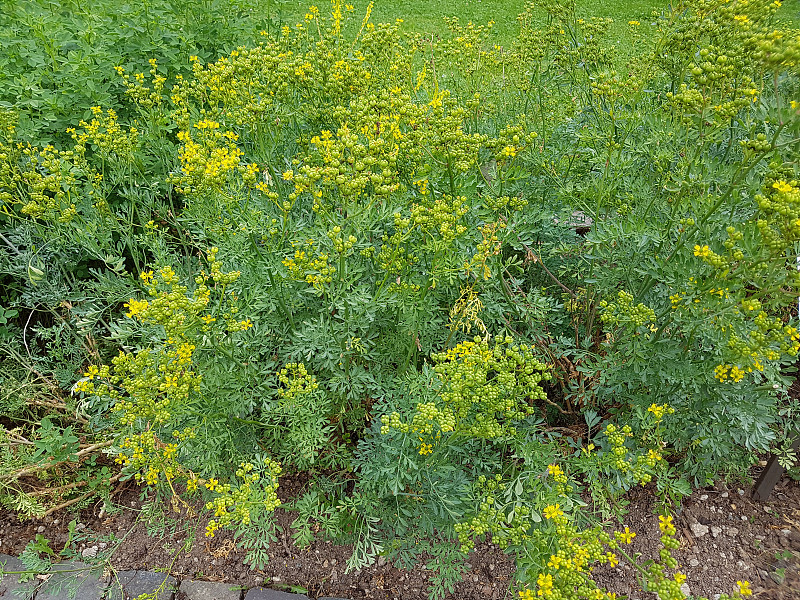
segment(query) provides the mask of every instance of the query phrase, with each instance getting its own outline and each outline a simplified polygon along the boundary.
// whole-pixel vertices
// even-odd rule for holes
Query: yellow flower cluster
[[[90,122],[80,121],[81,131],[70,130],[72,137],[80,147],[80,152],[85,153],[86,146],[92,146],[97,148],[104,160],[115,160],[127,162],[134,160],[134,153],[140,144],[140,131],[135,127],[129,127],[126,132],[119,124],[116,112],[112,109],[108,109],[104,112],[101,107],[95,106],[90,108],[93,116]]]
[[[615,568],[623,558],[639,569],[644,576],[643,589],[656,594],[659,600],[683,600],[685,596],[680,589],[687,576],[678,570],[671,576],[666,576],[666,570],[676,570],[677,564],[671,553],[681,545],[676,538],[676,529],[671,515],[659,515],[658,527],[661,534],[661,548],[658,559],[650,562],[647,567],[639,567],[636,562],[620,545],[632,543],[636,534],[627,527],[610,535],[599,525],[579,532],[571,520],[557,504],[545,507],[543,514],[551,526],[558,550],[551,555],[545,567],[538,573],[535,587],[526,587],[518,592],[521,600],[545,599],[556,600],[580,599],[591,600],[616,600],[616,595],[600,588],[591,577],[595,564],[605,564]],[[732,597],[739,598],[753,594],[747,581],[738,581],[738,592]],[[722,593],[719,600],[732,600],[731,596]]]
[[[699,246],[701,245],[694,245],[694,256],[701,258],[703,261],[717,269],[723,269],[728,267],[729,263],[723,256],[716,253],[707,245]]]
[[[288,270],[289,278],[298,281],[304,281],[309,284],[320,293],[324,292],[326,285],[331,283],[336,270],[335,266],[329,262],[329,255],[325,252],[320,252],[315,256],[308,256],[305,250],[296,249],[293,256],[287,256],[281,262]],[[313,240],[306,240],[306,245],[310,247],[313,245]],[[300,245],[296,241],[291,246]]]
[[[169,486],[177,476],[185,476],[186,472],[177,459],[179,443],[195,436],[195,430],[188,428],[181,431],[173,431],[172,436],[175,441],[168,443],[161,441],[154,431],[150,429],[137,434],[126,436],[119,446],[119,453],[114,462],[120,464],[134,472],[134,476],[137,481],[152,486],[157,485],[162,475]]]
[[[527,150],[533,143],[537,136],[537,132],[526,132],[525,115],[521,115],[519,122],[508,125],[499,132],[497,138],[490,138],[486,143],[486,147],[495,151],[495,160],[497,161],[498,169],[508,166],[511,160]]]
[[[422,442],[420,446],[419,453],[419,454],[424,456],[425,455],[432,454],[433,450],[433,445]],[[422,441],[423,438],[418,438]]]
[[[443,386],[440,395],[442,407],[433,402],[418,404],[410,422],[404,422],[398,412],[381,416],[381,432],[385,434],[394,429],[402,432],[430,434],[437,429],[442,433],[458,432],[477,438],[491,439],[516,433],[514,423],[525,418],[534,412],[534,401],[544,398],[545,393],[539,385],[541,381],[550,378],[546,365],[537,360],[528,346],[514,344],[512,337],[498,338],[491,347],[488,339],[477,337],[470,341],[462,342],[443,353],[433,354],[434,369]]]
[[[568,484],[568,477],[559,464],[550,464],[548,467],[548,473],[556,483],[556,490],[561,495],[565,495],[573,490],[572,486]]]
[[[545,570],[538,575],[536,585],[536,598],[548,598],[557,599],[574,597],[576,590],[581,590],[582,597],[600,600],[606,600],[615,596],[599,588],[591,578],[594,563],[607,564],[614,568],[619,562],[619,556],[613,551],[619,548],[619,543],[630,543],[635,535],[628,528],[611,536],[598,527],[579,532],[558,504],[546,506],[543,512],[544,518],[551,522],[559,550],[550,556]],[[520,597],[526,600],[534,597],[532,589],[525,589],[520,592]]]
[[[628,424],[619,429],[613,424],[608,424],[604,432],[611,446],[609,455],[611,465],[624,474],[630,473],[634,480],[643,486],[650,482],[656,469],[664,459],[660,452],[651,448],[645,453],[632,452],[626,446],[626,440],[633,437],[632,429]],[[663,415],[675,411],[665,405],[661,406],[653,404],[648,410],[657,417],[654,422],[658,423]]]
[[[194,354],[204,334],[217,319],[205,312],[211,303],[212,291],[216,291],[221,304],[227,300],[229,307],[222,319],[227,322],[226,329],[218,329],[216,333],[237,331],[253,326],[249,320],[237,321],[232,316],[235,309],[235,298],[225,292],[226,286],[238,278],[239,272],[224,272],[217,258],[217,249],[212,247],[207,256],[211,274],[202,273],[195,279],[196,289],[190,295],[173,268],[165,266],[153,271],[144,271],[139,275],[148,293],[149,300],[131,299],[126,305],[128,316],[145,325],[159,325],[164,334],[163,342],[154,348],[147,348],[134,352],[122,352],[111,361],[111,365],[89,366],[80,382],[75,387],[75,393],[100,397],[111,404],[120,424],[132,431],[122,439],[117,462],[136,472],[137,479],[148,485],[157,485],[163,478],[169,486],[177,476],[188,477],[188,489],[196,488],[197,480],[177,460],[181,444],[194,435],[193,430],[172,431],[173,442],[164,442],[159,437],[159,430],[168,429],[169,423],[178,418],[202,378],[194,370]]]
[[[158,73],[158,65],[156,59],[149,59],[150,69],[150,85],[145,85],[145,77],[144,73],[135,73],[133,79],[128,75],[123,67],[119,66],[114,67],[116,73],[122,80],[126,88],[126,94],[141,108],[145,110],[161,110],[164,100],[164,87],[166,82],[166,78]]]
[[[83,194],[91,198],[97,196],[102,177],[90,166],[84,155],[86,148],[77,143],[73,149],[59,150],[49,144],[40,149],[29,144],[18,144],[9,139],[0,141],[0,204],[18,204],[23,215],[59,224],[68,224],[78,217],[77,203]]]
[[[228,181],[233,173],[241,171],[253,173],[249,165],[241,164],[243,153],[236,145],[237,135],[230,131],[220,132],[218,123],[204,120],[194,125],[198,130],[196,140],[191,131],[179,131],[178,138],[182,143],[179,153],[182,174],[170,180],[178,186],[180,192],[188,194],[195,194],[214,189],[218,189]]]
[[[252,511],[259,510],[274,511],[280,504],[277,494],[278,479],[282,471],[280,464],[266,457],[261,469],[256,469],[252,463],[241,463],[235,474],[240,481],[237,485],[224,484],[213,478],[207,481],[198,480],[195,484],[201,483],[218,496],[205,505],[206,509],[213,512],[213,517],[207,524],[205,536],[214,537],[216,531],[222,528],[240,525],[248,525],[251,521]]]
[[[648,408],[648,412],[653,414],[656,422],[661,421],[665,414],[675,414],[675,409],[666,404],[660,405],[654,403]]]
[[[730,381],[735,383],[740,381],[745,377],[745,372],[735,365],[720,364],[715,367],[714,372],[714,377],[721,382]]]

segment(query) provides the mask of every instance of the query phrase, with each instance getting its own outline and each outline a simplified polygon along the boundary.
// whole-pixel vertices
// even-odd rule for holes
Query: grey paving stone
[[[38,580],[28,582],[20,583],[18,574],[6,574],[0,581],[0,597],[4,600],[14,599],[15,600],[30,600],[34,596]],[[21,560],[15,557],[5,554],[0,554],[0,568],[3,572],[12,571],[23,571],[25,568]]]
[[[110,585],[106,600],[130,600],[144,594],[157,594],[157,600],[173,600],[177,588],[175,578],[161,573],[145,571],[120,571]]]
[[[55,564],[51,570],[52,576],[40,586],[36,596],[36,600],[102,600],[107,584],[103,577],[102,568],[93,568],[82,562],[75,561]]]
[[[224,583],[190,580],[183,580],[180,584],[179,589],[185,596],[185,600],[241,600],[243,593],[242,589],[228,583]]]
[[[298,594],[294,594],[271,589],[258,587],[250,589],[245,596],[244,600],[309,600],[307,596]]]

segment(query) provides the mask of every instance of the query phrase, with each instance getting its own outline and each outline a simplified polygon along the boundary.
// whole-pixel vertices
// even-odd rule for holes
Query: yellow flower
[[[553,591],[553,584],[554,586],[553,578],[551,574],[539,574],[537,581],[538,588],[537,595],[547,597],[551,595]]]
[[[627,544],[631,543],[636,534],[630,531],[626,525],[624,532],[618,532],[614,535],[618,540]]]
[[[730,378],[735,382],[739,382],[745,376],[745,372],[737,366],[733,365],[730,370]]]
[[[711,251],[708,245],[700,246],[695,244],[694,249],[694,255],[700,257],[708,257]]]
[[[205,532],[206,537],[214,537],[214,533],[218,528],[219,530],[219,526],[216,521],[212,520],[210,520],[207,525],[206,530],[206,534]]]
[[[659,528],[662,533],[668,534],[672,534],[675,530],[673,522],[673,517],[670,515],[659,515]]]
[[[785,181],[781,180],[773,183],[772,187],[777,191],[783,193],[789,193],[794,190],[793,186]]]
[[[544,517],[551,520],[563,515],[564,514],[560,507],[559,503],[554,505],[548,505],[544,510]]]
[[[739,593],[743,596],[749,596],[753,594],[752,590],[748,581],[736,581],[737,585],[739,589]]]
[[[126,316],[130,318],[142,312],[148,308],[149,304],[146,300],[141,300],[141,301],[131,298],[128,303],[122,305],[128,309]]]
[[[548,466],[548,472],[558,484],[566,484],[568,481],[568,479],[562,468],[556,464],[552,464]]]

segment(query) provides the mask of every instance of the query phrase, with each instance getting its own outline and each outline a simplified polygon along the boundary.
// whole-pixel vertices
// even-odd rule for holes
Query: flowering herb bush
[[[662,509],[662,559],[640,569],[647,587],[664,599],[682,598],[670,509],[697,484],[748,467],[755,453],[777,446],[797,419],[786,370],[800,349],[796,317],[800,231],[798,33],[777,23],[778,1],[700,0],[673,3],[650,24],[628,23],[638,54],[625,58],[605,39],[611,20],[578,17],[573,3],[542,0],[526,5],[516,37],[507,45],[494,44],[491,27],[448,20],[449,37],[405,33],[401,22],[374,24],[371,3],[361,11],[333,0],[329,10],[311,6],[301,22],[262,32],[259,41],[216,58],[188,54],[181,69],[166,68],[154,57],[141,72],[123,60],[110,71],[125,98],[121,108],[95,106],[55,144],[29,144],[13,110],[0,113],[0,263],[8,291],[0,299],[20,315],[0,332],[9,343],[9,378],[36,391],[2,408],[13,419],[48,416],[41,426],[8,430],[0,490],[3,502],[30,517],[108,488],[67,484],[54,487],[51,504],[25,487],[24,475],[98,477],[80,453],[110,451],[126,476],[177,500],[201,493],[212,516],[206,535],[227,527],[252,546],[256,528],[268,540],[281,472],[308,471],[320,486],[294,503],[296,543],[309,543],[314,529],[355,547],[349,567],[361,567],[382,553],[403,565],[414,564],[425,549],[440,557],[434,598],[451,589],[476,538],[487,536],[517,557],[521,598],[611,598],[591,581],[591,563],[617,564],[634,532],[606,533],[582,511],[586,490],[601,517],[614,513],[614,499],[634,485],[653,483]],[[37,468],[26,435],[44,448],[53,431],[52,418],[99,442],[48,450],[51,461]],[[321,475],[346,472],[344,481]]]

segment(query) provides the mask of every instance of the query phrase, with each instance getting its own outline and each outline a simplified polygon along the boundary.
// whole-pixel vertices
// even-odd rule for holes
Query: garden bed
[[[291,537],[291,524],[296,514],[278,508],[276,521],[283,530],[269,548],[269,564],[263,569],[252,569],[242,562],[245,556],[228,533],[207,540],[202,535],[207,519],[172,513],[166,506],[151,512],[150,520],[142,514],[141,489],[123,485],[113,499],[120,513],[98,516],[99,504],[76,513],[57,514],[40,522],[21,522],[11,513],[0,512],[0,551],[16,555],[39,533],[50,540],[52,548],[62,548],[67,539],[67,522],[74,518],[85,526],[81,540],[72,545],[78,559],[103,565],[114,571],[146,570],[172,574],[177,580],[196,579],[227,583],[245,588],[263,586],[306,594],[310,597],[327,596],[356,599],[405,600],[429,600],[432,573],[423,568],[402,569],[379,557],[373,565],[348,573],[344,566],[354,549],[317,540],[307,548],[296,548]],[[752,582],[755,597],[766,600],[793,600],[800,597],[800,483],[784,477],[767,502],[751,501],[749,485],[733,483],[698,489],[685,500],[678,518],[681,546],[676,555],[692,595],[712,597],[721,591],[736,589],[736,581],[746,579]],[[517,599],[512,587],[515,561],[492,544],[483,542],[468,557],[469,570],[446,598],[456,600]],[[653,489],[646,487],[633,489],[622,500],[629,503],[623,522],[638,533],[630,550],[652,559],[660,549]],[[627,564],[614,569],[606,568],[597,571],[596,580],[618,594],[646,600],[650,595],[640,593],[635,571]],[[305,483],[289,479],[281,482],[282,495],[298,494]],[[761,467],[755,467],[752,475],[757,476]]]

